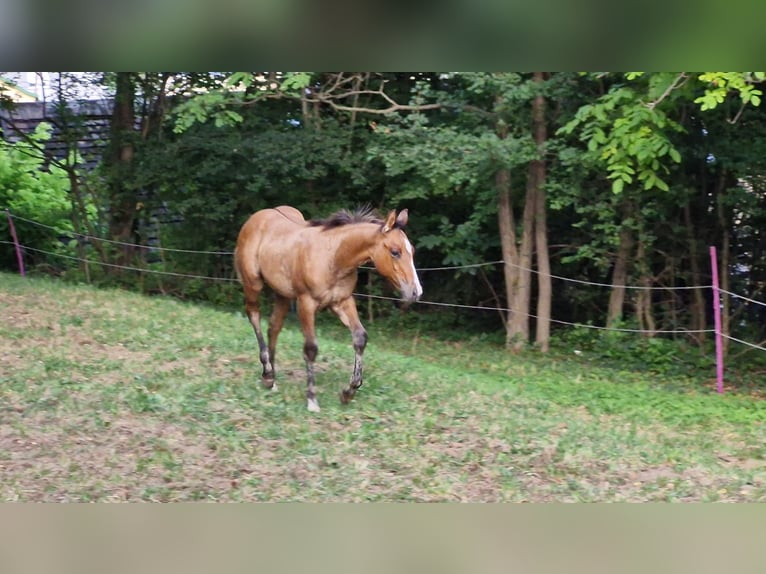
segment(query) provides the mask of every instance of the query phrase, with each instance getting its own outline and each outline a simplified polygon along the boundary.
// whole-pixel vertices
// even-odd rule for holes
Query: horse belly
[[[269,254],[260,258],[261,262],[261,275],[266,284],[273,290],[281,296],[294,299],[301,293],[300,284],[296,285],[292,267],[289,262],[283,256]]]

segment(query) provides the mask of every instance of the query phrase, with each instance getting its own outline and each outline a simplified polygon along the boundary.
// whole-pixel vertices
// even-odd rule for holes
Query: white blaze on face
[[[423,291],[414,265],[413,250],[412,245],[406,237],[405,240],[405,248],[410,256],[411,271],[414,278],[415,286],[415,295],[417,299],[422,295]]]

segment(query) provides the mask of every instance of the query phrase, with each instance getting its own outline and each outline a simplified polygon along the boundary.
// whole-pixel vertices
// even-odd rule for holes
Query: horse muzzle
[[[416,301],[419,299],[423,292],[420,282],[416,279],[413,283],[400,282],[400,289],[401,299],[408,304]]]

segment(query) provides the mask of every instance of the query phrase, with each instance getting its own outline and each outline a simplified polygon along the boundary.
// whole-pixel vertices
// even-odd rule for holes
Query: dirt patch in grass
[[[178,426],[153,419],[122,414],[112,420],[100,420],[97,429],[92,419],[79,416],[59,416],[49,413],[19,414],[0,427],[0,471],[3,475],[2,496],[5,501],[73,501],[92,500],[115,501],[140,500],[180,500],[205,497],[207,492],[215,492],[218,497],[225,496],[230,487],[226,477],[218,473],[216,453]]]

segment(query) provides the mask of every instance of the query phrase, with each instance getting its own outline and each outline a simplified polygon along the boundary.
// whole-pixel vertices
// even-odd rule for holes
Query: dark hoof
[[[271,389],[274,387],[275,383],[275,378],[273,374],[273,372],[270,376],[264,375],[262,377],[262,382],[263,386],[267,389]]]
[[[341,392],[340,397],[341,403],[345,405],[349,403],[354,396],[355,395],[355,391],[347,389],[345,389]]]

